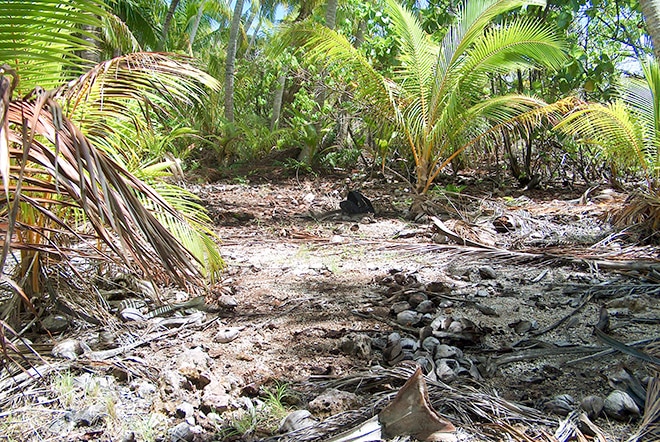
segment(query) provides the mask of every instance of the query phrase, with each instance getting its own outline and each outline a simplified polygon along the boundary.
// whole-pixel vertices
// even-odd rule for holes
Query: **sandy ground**
[[[644,271],[613,272],[593,263],[596,259],[609,260],[626,253],[650,254],[650,250],[632,252],[615,240],[591,246],[611,234],[600,217],[620,204],[623,198],[577,203],[575,195],[562,196],[552,191],[528,195],[516,190],[453,200],[437,198],[433,210],[449,229],[488,247],[459,246],[424,215],[413,222],[404,217],[413,199],[404,183],[361,182],[359,186],[376,207],[376,214],[360,218],[331,214],[346,194],[345,180],[316,179],[300,181],[294,179],[277,183],[244,184],[220,183],[190,188],[203,199],[214,221],[228,268],[222,284],[238,302],[236,309],[207,314],[197,323],[102,362],[47,360],[58,367],[51,385],[30,388],[30,393],[3,410],[5,434],[0,440],[170,440],[177,425],[190,424],[190,440],[258,440],[272,435],[278,424],[272,420],[253,420],[254,426],[241,434],[236,417],[263,403],[264,393],[285,384],[294,400],[284,400],[286,411],[304,408],[322,390],[314,391],[314,379],[340,378],[378,365],[388,367],[381,351],[392,331],[418,341],[421,325],[402,324],[393,310],[396,303],[408,302],[413,294],[423,292],[434,302],[431,317],[466,318],[474,325],[473,333],[446,342],[461,349],[465,362],[476,370],[458,373],[448,383],[473,386],[484,392],[537,409],[559,421],[548,401],[560,394],[570,394],[577,403],[590,394],[605,397],[614,390],[612,378],[624,368],[641,380],[649,375],[648,366],[635,358],[618,353],[577,361],[588,354],[557,349],[604,346],[592,333],[604,306],[608,311],[610,335],[626,343],[658,336],[657,320],[660,316],[655,285],[646,280]],[[639,425],[639,417],[622,423],[601,416],[594,421],[611,441],[624,440]],[[126,342],[150,335],[152,328],[127,324],[116,331]],[[74,413],[100,403],[99,419],[84,425]],[[350,345],[356,335],[365,337],[371,348],[361,352]],[[368,404],[371,398],[358,395],[356,403],[343,405],[348,408]],[[84,328],[77,336],[94,336],[97,328]],[[509,219],[509,232],[498,232],[496,226]],[[227,330],[238,332],[233,339],[224,339]],[[58,342],[70,336],[71,331],[55,338]],[[61,399],[70,393],[76,399]],[[564,318],[560,325],[544,331]]]

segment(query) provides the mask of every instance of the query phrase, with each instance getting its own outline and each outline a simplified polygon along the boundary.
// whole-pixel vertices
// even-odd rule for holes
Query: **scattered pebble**
[[[288,414],[281,422],[278,429],[278,433],[286,433],[298,430],[312,426],[316,424],[316,421],[310,411],[303,409],[299,410],[296,410]]]
[[[554,397],[545,403],[543,407],[552,412],[561,416],[565,416],[576,408],[576,404],[575,400],[571,395],[567,394],[561,394]]]
[[[239,336],[240,332],[240,327],[225,327],[218,331],[215,335],[213,339],[215,342],[222,343],[226,343],[230,342],[234,340]]]
[[[368,359],[370,356],[372,351],[371,344],[371,339],[368,335],[361,333],[347,333],[341,340],[339,347],[344,353],[356,356],[363,359]]]
[[[356,394],[346,391],[331,388],[326,390],[314,399],[308,403],[309,411],[321,414],[332,415],[355,408],[360,402],[359,398]]]
[[[602,412],[604,405],[604,401],[602,397],[595,395],[590,395],[583,398],[580,404],[581,409],[585,412],[590,419],[594,419],[600,416]]]
[[[498,276],[495,270],[490,266],[482,266],[478,268],[479,275],[480,275],[482,279],[497,279]]]
[[[177,425],[168,431],[170,438],[170,442],[188,442],[192,441],[194,437],[194,433],[192,430],[190,425],[186,422],[182,422]]]
[[[410,310],[405,310],[397,314],[396,322],[400,324],[406,326],[413,326],[419,323],[422,317],[422,313]]]
[[[51,333],[60,333],[64,331],[69,327],[70,323],[69,319],[63,315],[57,314],[51,314],[41,319],[41,324],[44,329]]]

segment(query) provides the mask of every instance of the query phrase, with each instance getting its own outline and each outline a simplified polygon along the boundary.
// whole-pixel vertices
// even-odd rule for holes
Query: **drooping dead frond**
[[[96,149],[70,120],[60,115],[56,118],[52,108],[44,108],[39,101],[15,100],[9,104],[7,116],[9,126],[8,139],[14,145],[25,146],[24,151],[10,150],[10,157],[19,158],[25,154],[29,162],[43,171],[43,175],[51,177],[56,186],[32,187],[29,192],[47,196],[48,204],[42,199],[27,198],[17,195],[20,201],[40,212],[46,210],[49,214],[49,218],[62,228],[66,228],[67,222],[52,209],[66,204],[73,204],[81,209],[99,239],[126,262],[138,264],[146,274],[153,274],[154,261],[158,262],[181,283],[188,279],[198,280],[199,272],[191,255],[169,232],[140,201],[140,196],[149,199],[157,208],[173,217],[181,217],[159,194],[124,169],[103,152]],[[49,231],[43,228],[38,234],[41,238],[37,244],[48,244]],[[0,239],[4,242],[10,240],[5,234]],[[20,174],[17,183],[22,180]]]
[[[182,216],[173,217],[149,202],[149,196],[142,194],[139,199],[175,237],[203,264],[202,268],[206,276],[213,281],[224,267],[202,206],[188,203],[195,198],[177,186],[165,185],[159,180],[165,175],[156,169],[175,163],[171,161],[157,162],[162,154],[176,137],[195,135],[195,131],[184,127],[171,130],[167,136],[158,135],[155,126],[174,115],[188,117],[186,111],[201,104],[209,90],[217,90],[220,84],[211,76],[196,68],[191,58],[177,55],[140,52],[128,54],[99,63],[82,76],[64,86],[58,93],[63,102],[64,112],[96,147],[105,151],[110,157],[139,178],[153,186],[160,196]],[[157,142],[162,146],[155,151],[149,142]]]
[[[644,416],[639,429],[633,437],[628,441],[660,440],[660,377],[657,375],[650,380],[647,392],[646,405]]]
[[[635,235],[639,242],[647,244],[656,244],[660,243],[660,237],[657,232],[660,228],[660,196],[658,193],[640,192],[631,195],[626,202],[624,207],[612,217],[613,224],[618,228],[625,229],[629,235]]]

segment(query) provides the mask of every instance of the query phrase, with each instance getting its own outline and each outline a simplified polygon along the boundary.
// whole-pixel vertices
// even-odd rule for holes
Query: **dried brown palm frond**
[[[30,368],[14,376],[8,376],[0,379],[0,407],[5,409],[13,404],[22,396],[24,397],[30,395],[30,390],[35,390],[31,386],[35,385],[35,380],[39,380],[52,373],[65,369],[65,362],[58,362],[54,363],[44,363]],[[42,394],[40,391],[38,394]]]
[[[625,344],[613,338],[601,330],[596,326],[594,329],[594,333],[598,338],[600,340],[609,346],[623,353],[636,358],[653,365],[655,369],[660,370],[660,359],[646,352]]]
[[[642,421],[638,429],[633,436],[628,439],[629,442],[660,440],[660,375],[657,371],[648,384],[647,389],[646,404]]]
[[[26,373],[34,367],[34,361],[43,362],[43,360],[37,351],[34,350],[30,343],[22,339],[20,336],[7,322],[0,320],[0,379],[3,379],[3,370],[9,378],[21,372]],[[25,294],[17,284],[12,280],[7,278],[3,278],[0,285],[4,289],[18,294],[18,298],[24,298],[24,302],[34,311],[34,308],[28,299],[25,299]],[[5,389],[0,389],[1,392]]]
[[[660,440],[660,370],[657,366],[650,369],[651,374],[650,379],[646,387],[647,392],[643,417],[636,432],[626,442],[636,442],[656,440]],[[646,352],[655,357],[660,358],[660,343],[656,342],[646,347]]]
[[[218,251],[210,220],[205,210],[191,193],[170,183],[164,183],[162,178],[170,167],[177,164],[176,160],[162,161],[163,152],[179,136],[197,136],[196,132],[186,127],[168,128],[164,136],[158,128],[177,118],[184,121],[189,120],[189,110],[202,104],[208,91],[219,87],[217,80],[195,67],[190,58],[177,55],[140,52],[125,55],[101,62],[83,75],[60,89],[56,95],[63,101],[66,114],[95,146],[102,149],[127,170],[151,185],[162,198],[182,216],[173,217],[151,204],[148,195],[139,195],[141,201],[157,218],[201,263],[205,275],[213,281],[224,268],[224,263]]]
[[[589,432],[593,434],[593,442],[607,442],[607,438],[603,433],[582,411],[575,410],[570,412],[566,418],[559,423],[559,426],[554,433],[554,437],[550,440],[558,442],[579,441],[585,441],[589,440],[583,431],[585,427],[589,429]]]
[[[417,219],[423,214],[433,217],[440,217],[446,225],[464,239],[487,245],[497,244],[499,248],[514,249],[523,249],[533,247],[548,248],[554,246],[591,246],[603,240],[608,231],[613,229],[601,222],[582,223],[578,225],[566,221],[580,215],[576,212],[585,210],[577,205],[555,202],[532,205],[533,201],[524,195],[515,199],[492,199],[476,197],[447,191],[433,193],[433,198],[418,196],[414,199],[408,214],[410,218]],[[455,241],[462,245],[464,241]]]
[[[28,342],[21,339],[18,334],[10,325],[5,322],[0,320],[0,360],[3,362],[0,365],[0,376],[2,370],[6,370],[8,375],[12,376],[16,374],[20,371],[25,371],[33,367],[33,362],[37,360],[44,362],[39,354]]]
[[[612,216],[612,223],[618,228],[623,229],[638,242],[646,244],[660,244],[660,238],[658,232],[660,225],[660,195],[656,192],[638,192],[633,194],[627,199],[623,208]]]
[[[34,245],[36,251],[44,244],[53,245],[51,226],[70,231],[66,209],[72,205],[80,208],[93,229],[96,237],[126,263],[135,263],[147,274],[153,274],[153,263],[158,262],[181,283],[187,280],[200,280],[199,270],[190,254],[139,200],[141,196],[150,200],[154,206],[175,218],[181,217],[157,192],[136,178],[103,152],[95,148],[74,124],[51,106],[45,107],[42,100],[11,100],[7,109],[6,118],[8,130],[7,135],[10,146],[23,146],[22,150],[15,147],[8,150],[9,157],[20,163],[21,167],[13,174],[5,191],[12,195],[11,208],[3,213],[10,227],[16,229],[16,235],[6,234],[0,236],[3,245],[15,241],[27,246]],[[49,222],[33,224],[29,233],[21,228],[18,203],[22,204],[20,211],[24,216],[30,210],[42,216]],[[25,168],[27,164],[42,171],[39,180],[32,180],[29,192],[22,188],[26,175]]]
[[[586,251],[572,250],[568,254],[564,249],[560,249],[555,253],[549,253],[545,251],[531,252],[504,249],[481,244],[459,237],[459,243],[469,245],[439,244],[416,244],[396,242],[391,241],[382,246],[380,250],[390,250],[405,251],[416,254],[427,253],[447,254],[453,257],[463,256],[474,258],[493,259],[505,262],[514,262],[521,263],[586,265],[593,268],[608,269],[618,271],[635,271],[645,273],[654,273],[660,271],[660,262],[656,259],[647,258],[627,259],[620,259],[615,252],[591,249]]]
[[[155,279],[160,278],[203,286],[201,271],[213,280],[224,265],[201,207],[190,203],[190,197],[180,191],[166,194],[147,184],[128,169],[133,158],[139,157],[145,152],[131,152],[130,145],[120,140],[140,138],[138,120],[156,119],[181,113],[204,98],[203,87],[217,87],[217,81],[193,67],[188,59],[157,54],[138,53],[115,58],[100,64],[81,77],[56,90],[46,91],[38,87],[21,99],[14,97],[19,76],[9,65],[0,67],[0,167],[5,197],[0,203],[0,243],[2,247],[0,270],[4,274],[12,273],[29,295],[48,296],[48,301],[90,312],[96,311],[94,293],[87,290],[88,297],[76,297],[74,292],[60,293],[57,300],[47,286],[55,272],[49,270],[53,262],[68,261],[75,257],[117,261]],[[21,312],[21,302],[12,302],[13,312],[4,311],[1,317],[15,324]],[[11,268],[6,267],[8,257],[14,258]],[[79,282],[86,279],[76,274]]]

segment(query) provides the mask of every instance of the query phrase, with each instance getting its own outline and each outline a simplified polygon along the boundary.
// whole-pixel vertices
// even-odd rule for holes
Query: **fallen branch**
[[[605,356],[616,353],[617,349],[610,348],[594,354],[577,359],[566,361],[566,365],[571,365],[586,361],[587,360]],[[656,342],[660,341],[660,338],[651,338],[633,342],[625,345],[633,347],[640,346],[644,346]]]
[[[535,336],[539,336],[553,330],[558,327],[577,313],[581,311],[591,300],[596,292],[594,291],[590,291],[587,296],[585,296],[581,303],[572,311],[552,324],[542,329],[535,331],[531,332],[531,335]]]
[[[515,353],[496,357],[492,357],[492,361],[499,367],[511,363],[537,359],[548,356],[575,354],[586,353],[596,353],[602,351],[605,347],[593,347],[578,346],[574,347],[553,347],[547,348],[522,350]]]
[[[594,327],[594,334],[603,342],[614,349],[623,353],[637,358],[649,363],[653,364],[660,369],[660,359],[646,353],[633,347],[623,343],[608,335],[597,327]]]
[[[83,357],[87,358],[88,360],[96,362],[106,360],[119,355],[133,349],[156,340],[176,335],[187,325],[192,325],[192,321],[191,323],[182,324],[180,327],[162,332],[154,333],[141,340],[113,349],[101,351],[91,351],[83,353]],[[204,327],[218,319],[214,318],[198,326],[199,327]]]

